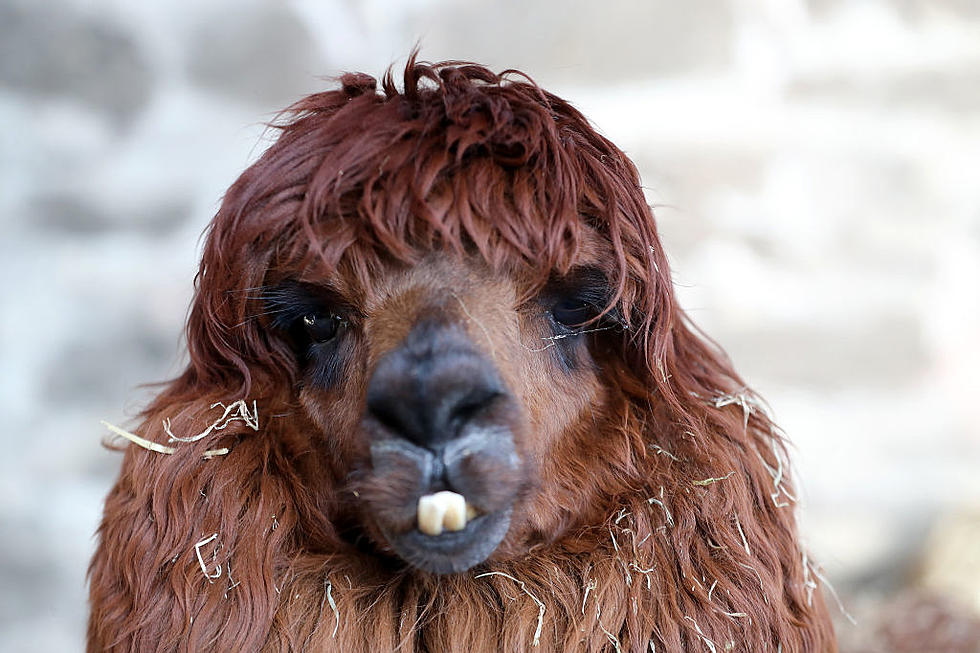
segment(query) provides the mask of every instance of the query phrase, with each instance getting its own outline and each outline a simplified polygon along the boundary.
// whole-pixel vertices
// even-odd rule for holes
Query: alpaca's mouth
[[[494,552],[504,538],[509,529],[512,507],[482,515],[471,506],[460,509],[460,499],[466,505],[462,495],[450,492],[441,492],[420,498],[417,528],[398,534],[385,533],[385,537],[398,556],[423,571],[440,574],[446,574],[462,572],[482,562]]]
[[[483,562],[494,553],[505,537],[510,526],[513,502],[498,503],[493,508],[471,504],[461,493],[445,490],[420,495],[415,505],[415,518],[401,526],[381,519],[375,521],[383,537],[396,555],[414,567],[423,571],[439,574],[459,573]]]
[[[430,448],[423,448],[404,438],[387,437],[370,443],[370,466],[356,486],[356,493],[365,509],[364,517],[376,530],[382,550],[385,542],[397,556],[419,570],[440,574],[459,573],[485,561],[497,550],[509,530],[512,511],[524,485],[524,463],[517,454],[511,431],[500,426],[479,428],[471,426],[464,435]],[[376,427],[370,420],[364,420],[367,426]]]

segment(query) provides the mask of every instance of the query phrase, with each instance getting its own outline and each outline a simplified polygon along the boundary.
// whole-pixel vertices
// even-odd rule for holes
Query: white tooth
[[[458,531],[464,529],[467,523],[466,504],[464,497],[457,493],[445,491],[438,494],[443,496],[446,506],[446,510],[444,515],[442,524],[444,528],[450,531]]]
[[[439,498],[437,494],[431,494],[420,497],[417,508],[417,512],[418,530],[427,535],[436,536],[441,534],[443,529],[443,521],[446,510],[445,502]]]
[[[476,508],[467,502],[466,505],[466,516],[467,522],[471,521],[476,518],[477,514],[478,514]]]

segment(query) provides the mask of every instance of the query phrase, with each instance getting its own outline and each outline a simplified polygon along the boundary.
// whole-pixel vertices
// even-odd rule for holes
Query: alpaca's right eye
[[[574,329],[595,318],[598,312],[593,305],[585,301],[577,299],[564,299],[556,303],[552,308],[552,315],[556,322],[569,329]]]
[[[318,343],[326,342],[334,338],[343,324],[343,319],[332,313],[307,313],[302,318],[302,322],[305,330],[311,341]]]

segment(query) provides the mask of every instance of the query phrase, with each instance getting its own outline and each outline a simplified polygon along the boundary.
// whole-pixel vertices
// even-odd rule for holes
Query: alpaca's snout
[[[478,352],[459,325],[425,321],[415,327],[398,347],[381,358],[371,378],[367,393],[367,417],[379,423],[391,436],[403,438],[419,446],[437,451],[453,440],[463,435],[476,423],[495,423],[516,407],[493,364]]]
[[[426,321],[415,326],[401,343],[379,360],[369,381],[363,425],[371,440],[371,470],[360,493],[379,528],[397,554],[420,569],[442,573],[461,571],[485,560],[498,547],[508,529],[512,509],[522,484],[522,462],[513,437],[521,421],[519,406],[506,387],[493,363],[475,348],[462,328],[453,323]]]

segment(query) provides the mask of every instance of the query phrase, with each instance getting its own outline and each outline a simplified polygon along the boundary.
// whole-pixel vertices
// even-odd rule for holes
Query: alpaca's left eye
[[[577,299],[564,299],[555,304],[552,308],[552,315],[555,321],[565,327],[570,328],[578,327],[593,318],[598,314],[594,306],[587,302]]]
[[[302,321],[305,330],[311,340],[319,343],[326,342],[333,339],[337,334],[343,323],[342,318],[332,313],[308,313],[303,316]]]

